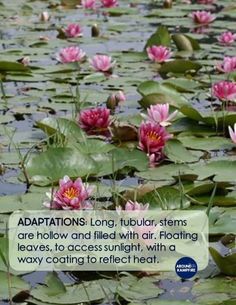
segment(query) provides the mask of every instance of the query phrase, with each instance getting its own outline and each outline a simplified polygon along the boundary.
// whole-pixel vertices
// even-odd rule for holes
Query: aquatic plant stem
[[[0,76],[0,87],[2,95],[2,98],[4,102],[4,107],[7,108],[7,103],[6,94],[2,80],[1,74]]]
[[[83,287],[88,300],[88,304],[91,305],[91,301],[86,287],[85,286],[83,280],[82,283],[81,283]]]
[[[1,249],[0,250],[0,257],[2,260],[7,269],[7,284],[8,292],[9,300],[9,304],[11,305],[13,304],[12,299],[11,282],[11,276],[9,263],[6,259]],[[7,225],[6,228],[6,233],[8,229],[7,230]]]
[[[183,207],[183,202],[184,192],[184,188],[181,180],[180,171],[179,173],[179,178],[178,176],[179,181],[179,185],[180,199],[180,208],[182,211]]]
[[[206,212],[206,213],[209,218],[210,211],[213,205],[213,199],[214,199],[217,188],[217,183],[215,183],[214,188],[211,195],[208,205]]]

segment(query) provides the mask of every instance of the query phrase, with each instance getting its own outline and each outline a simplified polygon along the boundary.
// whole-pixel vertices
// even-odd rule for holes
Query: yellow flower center
[[[68,189],[64,192],[63,196],[64,195],[66,198],[70,199],[70,200],[75,198],[78,197],[79,193],[77,189],[73,187],[72,187]]]
[[[147,133],[148,138],[153,141],[159,141],[161,138],[155,131],[151,131]]]

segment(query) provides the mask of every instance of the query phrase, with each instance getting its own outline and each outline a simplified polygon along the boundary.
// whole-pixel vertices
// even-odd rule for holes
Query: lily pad
[[[222,256],[218,251],[211,247],[210,246],[209,250],[215,262],[219,268],[222,273],[229,276],[236,276],[236,253],[225,255],[227,256]]]
[[[140,104],[146,108],[147,106],[148,108],[151,104],[162,103],[168,103],[177,108],[180,108],[187,104],[187,100],[178,93],[175,89],[170,87],[166,85],[163,85],[157,82],[153,81],[146,81],[139,85],[138,90],[138,91],[144,98],[140,102]]]
[[[47,285],[37,285],[31,292],[31,296],[35,299],[47,303],[49,302],[55,304],[75,304],[91,302],[102,300],[106,300],[111,296],[112,296],[117,286],[117,282],[112,280],[107,280],[103,279],[101,280],[87,282],[81,283],[83,284],[67,285],[65,287],[66,291],[60,289],[61,293],[54,294],[55,288],[55,284],[47,281]]]
[[[182,209],[190,206],[190,203],[188,199],[183,195],[179,189],[169,186],[165,186],[158,188],[146,194],[141,198],[140,199],[141,202],[149,203],[152,208],[156,208],[158,207],[164,210]]]
[[[172,161],[176,163],[190,163],[199,161],[199,160],[202,155],[202,153],[192,151],[188,150],[183,146],[181,142],[175,139],[168,141],[165,147],[164,152],[166,156],[167,157]]]
[[[198,42],[198,41],[191,37],[187,35],[181,34],[175,34],[171,36],[176,45],[179,51],[185,50],[183,51],[189,51],[200,50],[200,46]]]
[[[0,61],[0,72],[7,72],[14,71],[29,72],[30,70],[29,68],[20,63],[14,62],[4,61]]]
[[[57,133],[67,137],[70,137],[77,141],[80,139],[84,139],[85,137],[83,132],[78,125],[74,122],[70,120],[63,118],[56,118],[58,119],[52,118],[46,118],[41,121],[37,122],[37,126],[43,130],[46,134],[50,136]]]
[[[201,64],[200,64],[195,61],[186,60],[180,59],[175,59],[177,60],[170,61],[163,64],[159,70],[159,73],[163,73],[165,74],[170,72],[180,74],[189,72],[194,73],[195,73],[202,68]]]
[[[88,175],[97,173],[97,166],[93,159],[77,150],[72,148],[49,148],[46,152],[33,156],[29,159],[25,165],[26,170],[27,174],[30,179],[32,183],[36,183],[43,182],[46,184],[51,184],[56,182],[64,176],[67,175],[74,178],[81,177],[85,177]]]
[[[22,279],[20,277],[9,274],[5,272],[0,271],[0,283],[1,281],[0,290],[0,299],[3,300],[8,300],[10,295],[14,296],[18,293],[25,290],[29,290],[30,287],[28,283],[27,283]],[[10,286],[9,288],[9,283],[11,283]]]
[[[137,279],[137,278],[131,275],[121,278],[119,286],[117,287],[117,291],[118,295],[127,301],[138,301],[150,299],[155,298],[163,292],[163,290],[161,289],[154,283],[152,278],[145,277],[141,279]]]
[[[148,47],[155,45],[158,45],[169,46],[171,42],[171,38],[167,28],[164,26],[159,26],[155,33],[151,35],[151,36],[147,41],[145,48]]]

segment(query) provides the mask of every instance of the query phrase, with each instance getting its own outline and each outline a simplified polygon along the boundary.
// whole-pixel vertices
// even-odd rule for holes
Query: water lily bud
[[[26,57],[21,58],[18,60],[17,61],[25,66],[28,66],[30,62],[30,57],[26,56]]]
[[[114,110],[118,104],[118,100],[115,94],[111,94],[108,98],[106,102],[106,105],[108,109]]]
[[[94,24],[91,29],[91,36],[94,37],[98,37],[100,35],[100,31],[98,25],[96,24]]]
[[[40,20],[45,22],[49,21],[49,20],[51,17],[47,11],[43,11],[45,12],[42,12],[40,16]]]
[[[50,38],[46,36],[41,36],[40,35],[39,40],[47,42],[51,39]]]
[[[0,164],[0,173],[1,175],[4,174],[5,170],[6,170],[4,165],[2,164]]]
[[[172,8],[172,0],[164,0],[163,5],[163,7],[169,9],[167,8]]]

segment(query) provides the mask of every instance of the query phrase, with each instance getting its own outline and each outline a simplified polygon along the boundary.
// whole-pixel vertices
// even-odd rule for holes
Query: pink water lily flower
[[[215,0],[197,0],[197,3],[200,4],[211,4],[215,3]]]
[[[212,90],[212,94],[217,98],[223,101],[235,101],[236,99],[236,82],[225,81],[221,81],[214,84],[213,83]]]
[[[106,108],[101,108],[97,107],[97,108],[86,109],[81,111],[77,118],[77,119],[79,126],[89,134],[102,134],[106,135],[108,130],[108,128],[111,122],[110,119],[110,110]]]
[[[175,111],[171,114],[169,114],[169,104],[167,103],[165,104],[163,104],[151,105],[149,109],[148,107],[147,114],[147,120],[153,123],[157,123],[164,127],[170,125],[171,123],[170,121],[176,116],[178,112],[177,110]]]
[[[126,211],[144,211],[149,209],[149,204],[145,204],[145,205],[141,203],[139,203],[136,201],[134,202],[130,200],[126,202],[124,209]],[[118,212],[122,210],[122,207],[120,206],[119,205],[116,209]]]
[[[218,64],[217,64],[216,68],[221,72],[227,73],[232,72],[236,70],[236,56],[232,57],[224,57],[223,62],[222,62]]]
[[[72,23],[70,24],[69,24],[65,30],[64,29],[65,35],[69,38],[74,38],[83,36],[83,34],[81,26],[78,24]]]
[[[203,25],[204,24],[208,24],[214,21],[216,17],[216,16],[207,11],[195,11],[190,14],[190,16],[192,19],[194,23]]]
[[[165,128],[158,124],[156,124],[149,122],[146,123],[142,122],[139,129],[139,148],[150,155],[154,153],[160,152],[164,147],[166,143],[172,136],[167,132]]]
[[[67,47],[60,50],[56,57],[57,60],[62,63],[80,62],[83,61],[86,55],[86,53],[78,47],[74,46],[70,46],[72,47]]]
[[[223,45],[227,45],[228,46],[232,44],[233,44],[236,39],[236,34],[231,33],[233,32],[227,31],[225,32],[224,32],[217,38],[219,43]]]
[[[166,61],[170,58],[172,53],[170,52],[169,48],[160,45],[160,46],[153,45],[153,46],[147,48],[147,52],[149,59],[155,62],[161,63]]]
[[[110,56],[104,55],[96,55],[89,61],[92,67],[95,71],[106,72],[111,72],[115,64],[115,61],[112,62],[112,58]]]
[[[115,95],[117,100],[119,101],[117,102],[125,102],[126,101],[126,97],[125,93],[121,90],[119,90]]]
[[[96,0],[82,0],[81,3],[82,7],[86,9],[95,9],[96,5]]]
[[[229,133],[232,141],[236,144],[236,122],[234,125],[234,129],[229,126]]]
[[[89,186],[82,182],[81,178],[77,178],[75,181],[71,180],[68,176],[64,176],[64,178],[59,180],[59,189],[55,191],[47,193],[48,198],[49,196],[50,201],[46,201],[44,204],[47,208],[63,210],[71,210],[92,209],[92,204],[88,200],[92,193],[93,189]]]
[[[108,8],[110,8],[118,6],[118,1],[116,0],[100,0],[103,7]]]

